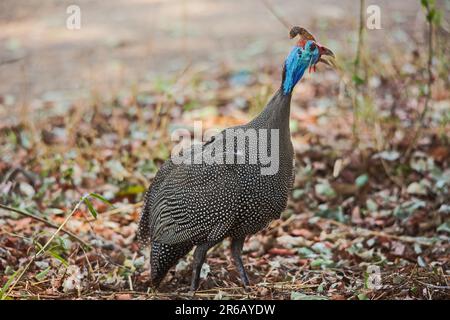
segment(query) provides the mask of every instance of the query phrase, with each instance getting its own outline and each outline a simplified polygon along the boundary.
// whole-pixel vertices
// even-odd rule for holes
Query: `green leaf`
[[[436,14],[436,10],[434,8],[430,10],[427,15],[427,21],[431,23],[432,22],[434,21],[434,18]]]
[[[84,197],[84,202],[88,208],[89,211],[96,220],[98,214],[97,213],[97,212],[93,206],[91,201],[86,197],[85,199]]]
[[[8,298],[6,294],[6,293],[17,275],[20,269],[19,269],[13,273],[8,279],[6,283],[4,285],[0,291],[0,300],[4,300]]]
[[[59,261],[65,266],[67,267],[69,265],[67,261],[59,254],[54,250],[55,246],[51,247],[53,248],[47,248],[47,250],[45,252],[49,254],[53,257]],[[39,242],[35,241],[34,241],[34,243],[37,247],[39,252],[43,247]],[[59,245],[55,247],[59,248],[58,247],[60,248],[60,245]]]
[[[320,242],[316,242],[311,248],[316,252],[321,254],[325,256],[326,257],[330,257],[332,256],[332,252],[331,252],[330,248],[327,247],[324,243]]]
[[[53,250],[49,250],[48,253],[53,257],[59,261],[65,266],[68,267],[69,265],[70,264],[66,260]]]
[[[49,271],[50,271],[51,267],[50,266],[48,267],[42,271],[38,273],[35,277],[38,281],[40,281],[44,280]]]
[[[319,211],[315,213],[317,216],[335,220],[344,223],[348,220],[348,218],[344,213],[342,207],[340,206],[336,208],[329,208],[326,204],[322,204],[318,206]]]
[[[410,216],[417,210],[426,207],[426,203],[424,201],[413,198],[412,200],[403,203],[399,205],[395,208],[393,213],[396,218],[403,219],[407,218]]]
[[[315,193],[319,195],[324,196],[327,198],[332,198],[337,195],[336,194],[334,190],[328,182],[329,181],[324,181],[326,182],[316,184],[315,187]]]
[[[294,199],[298,199],[302,197],[305,193],[305,190],[301,189],[295,189],[294,191],[293,189],[292,195]]]
[[[428,0],[421,0],[421,4],[425,9],[428,8],[429,2],[428,4]]]
[[[364,174],[359,176],[355,179],[355,183],[358,188],[360,188],[362,187],[368,182],[369,178],[367,174]]]
[[[378,204],[377,206],[376,202],[369,198],[369,199],[366,200],[366,207],[370,212],[374,212],[378,210]]]
[[[427,195],[427,190],[425,185],[421,183],[417,182],[412,182],[412,183],[408,185],[407,190],[406,190],[408,194],[419,195]]]
[[[194,100],[188,102],[183,105],[184,110],[187,111],[194,109],[200,106],[199,102]]]
[[[440,225],[437,229],[438,232],[443,231],[441,232],[446,232],[450,234],[450,222],[448,221]]]
[[[298,249],[297,252],[299,255],[300,256],[304,258],[315,258],[319,255],[315,253],[315,252],[310,249],[305,247],[302,247]]]
[[[367,296],[365,295],[367,294],[361,293],[357,295],[358,299],[361,300],[369,300]]]
[[[102,196],[96,193],[90,193],[90,197],[91,196],[111,206],[113,206],[113,204],[108,200]]]
[[[312,268],[316,268],[318,267],[325,268],[333,266],[334,262],[332,260],[324,259],[318,258],[320,259],[316,259],[311,262],[310,265]]]
[[[130,185],[120,190],[117,194],[117,196],[122,196],[135,195],[140,194],[146,191],[146,189],[144,186],[140,185]]]
[[[364,79],[363,79],[357,75],[355,73],[352,77],[352,79],[356,86],[357,85],[361,85],[365,83]]]

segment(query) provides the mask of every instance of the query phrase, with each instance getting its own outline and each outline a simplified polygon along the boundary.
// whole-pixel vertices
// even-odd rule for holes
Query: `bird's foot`
[[[199,286],[199,282],[198,279],[193,279],[191,283],[191,284],[190,288],[189,293],[196,294],[194,293],[198,290]]]
[[[245,289],[250,286],[250,283],[247,274],[243,265],[238,265],[238,269],[240,277],[242,284],[242,285]]]

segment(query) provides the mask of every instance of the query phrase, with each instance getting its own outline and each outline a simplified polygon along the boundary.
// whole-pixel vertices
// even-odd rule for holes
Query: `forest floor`
[[[212,249],[203,268],[200,288],[194,299],[450,299],[450,203],[449,199],[450,179],[450,105],[448,48],[441,48],[433,64],[434,76],[428,110],[420,127],[419,119],[426,102],[427,48],[412,45],[408,40],[381,55],[365,50],[359,72],[354,73],[352,59],[341,57],[337,71],[321,65],[316,73],[307,74],[294,91],[291,114],[291,129],[296,158],[296,176],[293,190],[286,211],[265,230],[246,240],[243,257],[252,285],[247,291],[243,289],[229,253],[230,242],[226,240]],[[201,121],[203,129],[222,128],[247,122],[260,110],[280,83],[280,65],[272,61],[245,68],[228,65],[188,65],[174,76],[148,79],[135,87],[124,87],[105,96],[92,93],[88,99],[47,101],[34,110],[21,106],[16,113],[8,112],[9,97],[0,95],[0,299],[192,299],[188,292],[191,272],[192,253],[180,261],[168,275],[158,291],[148,289],[149,271],[148,252],[139,248],[135,237],[143,194],[160,166],[170,155],[173,145],[170,133],[179,128],[192,129],[193,121]],[[418,139],[413,139],[419,127]]]

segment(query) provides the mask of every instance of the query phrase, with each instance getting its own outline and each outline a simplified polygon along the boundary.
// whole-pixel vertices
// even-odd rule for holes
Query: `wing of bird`
[[[138,232],[137,234],[139,242],[144,246],[148,245],[150,241],[152,235],[150,225],[150,220],[152,220],[152,212],[151,208],[157,195],[161,185],[172,170],[175,166],[171,160],[169,159],[162,165],[153,180],[150,186],[144,196],[144,200],[143,207],[140,219]]]
[[[234,213],[236,209],[235,205],[239,196],[239,189],[238,180],[232,166],[216,164],[212,165],[202,164],[186,165],[182,164],[173,169],[160,186],[152,204],[150,225],[152,240],[168,244],[199,240],[206,241],[220,240],[233,225],[235,218]],[[222,212],[230,213],[224,216]]]

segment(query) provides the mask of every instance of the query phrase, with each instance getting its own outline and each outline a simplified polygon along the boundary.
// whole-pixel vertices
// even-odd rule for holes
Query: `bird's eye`
[[[317,47],[315,43],[311,43],[309,49],[311,50],[309,51],[314,51],[316,48]]]

